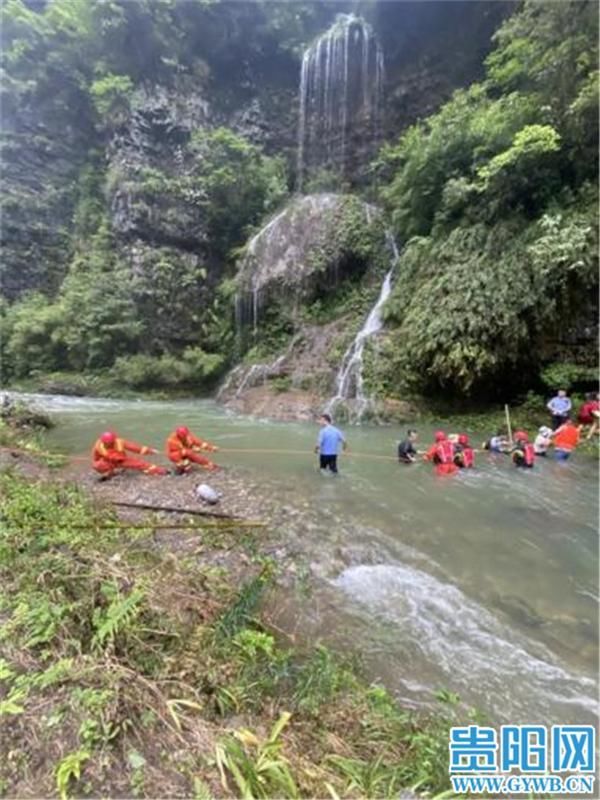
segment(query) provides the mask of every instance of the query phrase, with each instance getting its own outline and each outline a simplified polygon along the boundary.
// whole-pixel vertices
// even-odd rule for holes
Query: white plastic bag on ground
[[[222,495],[221,493],[207,484],[204,483],[197,486],[195,491],[197,499],[209,504],[214,505],[218,503]]]

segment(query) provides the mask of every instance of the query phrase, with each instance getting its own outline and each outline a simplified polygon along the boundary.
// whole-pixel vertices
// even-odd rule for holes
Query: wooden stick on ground
[[[112,504],[117,506],[141,509],[146,510],[163,511],[173,513],[188,514],[200,516],[206,516],[219,519],[230,520],[238,522],[245,522],[243,518],[232,515],[204,510],[184,507],[175,507],[141,503],[135,503],[124,501],[118,501],[110,500]]]
[[[198,530],[211,529],[226,530],[230,528],[249,527],[265,527],[266,523],[261,521],[253,520],[244,520],[236,518],[228,519],[228,523],[220,525],[213,522],[206,522],[195,524],[178,523],[166,524],[145,523],[139,524],[127,524],[125,523],[113,525],[94,526],[101,530],[158,529]],[[85,527],[83,526],[69,526],[72,527]]]
[[[505,404],[505,411],[508,434],[509,442],[512,446],[513,440],[511,422],[510,417],[510,413],[508,404]]]
[[[125,523],[100,525],[69,525],[69,529],[78,530],[87,530],[91,528],[95,530],[167,530],[175,529],[178,530],[210,530],[227,531],[231,529],[246,528],[253,528],[266,527],[266,523],[261,521],[234,519],[222,524],[211,521],[194,524],[183,523],[159,524],[152,523],[130,524]],[[53,529],[37,525],[33,525],[29,528],[20,527],[14,531],[39,532]],[[8,533],[12,531],[5,531]]]

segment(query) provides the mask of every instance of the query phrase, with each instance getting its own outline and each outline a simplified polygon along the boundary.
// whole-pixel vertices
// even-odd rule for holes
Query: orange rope
[[[314,451],[306,450],[293,450],[271,449],[249,448],[245,449],[223,448],[219,448],[218,452],[222,453],[247,454],[299,455],[314,455]],[[21,453],[32,456],[61,457],[73,461],[83,461],[90,462],[90,456],[72,455],[53,452],[35,451],[22,448],[1,446],[0,449],[9,452]],[[396,457],[375,454],[348,452],[344,455],[349,456],[367,458],[382,460],[391,460],[395,461]]]
[[[295,450],[275,449],[253,448],[219,448],[218,453],[247,454],[259,454],[280,455],[285,456],[290,455],[313,456],[315,451],[309,450]],[[90,462],[90,456],[64,454],[55,452],[33,451],[22,448],[1,446],[0,450],[12,452],[21,453],[32,456],[59,457],[72,461]],[[370,453],[364,453],[348,451],[343,454],[350,458],[359,458],[386,461],[398,461],[397,457]],[[475,452],[494,452],[478,448],[473,448]]]
[[[237,453],[241,454],[248,453],[272,454],[285,455],[314,455],[314,450],[292,450],[270,449],[260,449],[250,448],[246,449],[224,448],[219,448],[219,452],[228,453]],[[359,453],[352,451],[347,451],[343,454],[348,457],[370,458],[380,460],[397,460],[395,457],[368,453]]]

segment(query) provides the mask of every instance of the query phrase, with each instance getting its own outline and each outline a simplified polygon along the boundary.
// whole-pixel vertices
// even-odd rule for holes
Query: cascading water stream
[[[352,404],[352,415],[356,420],[360,420],[370,404],[370,398],[365,394],[363,370],[363,356],[365,345],[368,339],[380,331],[383,326],[382,309],[391,292],[393,274],[399,257],[399,253],[395,240],[391,233],[387,230],[386,239],[392,254],[392,266],[385,276],[376,303],[372,308],[364,324],[345,353],[342,360],[336,379],[336,392],[327,405],[327,411],[331,412],[341,403]]]
[[[331,28],[317,39],[304,53],[301,66],[299,110],[297,181],[300,192],[305,177],[321,169],[331,169],[345,176],[354,145],[372,147],[379,141],[381,130],[384,68],[383,51],[371,27],[362,19],[353,15],[339,14]]]
[[[339,14],[331,28],[315,40],[303,55],[300,79],[300,101],[298,135],[298,187],[301,191],[303,178],[312,175],[320,169],[332,169],[342,177],[358,153],[364,161],[365,151],[377,145],[381,134],[384,70],[383,51],[371,27],[363,19],[352,14]],[[392,274],[398,257],[397,249],[392,237],[386,234],[392,256],[392,265],[383,282],[378,300],[344,357],[336,381],[337,392],[328,405],[332,409],[340,402],[351,400],[354,412],[359,419],[370,404],[365,394],[362,370],[364,345],[368,339],[382,328],[381,310],[391,291]],[[287,212],[283,210],[250,240],[241,272],[249,272],[236,294],[236,326],[240,339],[244,327],[250,323],[255,337],[264,294],[255,265],[281,237],[280,221]],[[330,201],[330,196],[323,194],[312,200],[309,195],[301,201],[318,202],[325,207]],[[261,371],[256,367],[242,382],[243,389]],[[280,252],[274,263],[284,262],[287,256]],[[371,222],[371,208],[365,204],[366,219]],[[262,365],[268,372],[270,365]]]

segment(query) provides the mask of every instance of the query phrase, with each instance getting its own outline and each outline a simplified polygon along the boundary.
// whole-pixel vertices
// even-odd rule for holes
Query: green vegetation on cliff
[[[2,142],[6,184],[1,200],[3,252],[0,351],[3,380],[14,381],[57,372],[88,373],[102,386],[107,372],[125,388],[210,391],[243,350],[234,330],[234,295],[243,283],[249,306],[258,298],[250,275],[235,266],[250,236],[283,205],[293,183],[293,153],[297,139],[296,94],[301,50],[335,15],[326,4],[315,3],[56,0],[50,3],[9,0],[2,6],[3,127]],[[397,143],[388,144],[359,190],[382,203],[403,251],[385,314],[388,330],[368,349],[367,381],[378,394],[468,395],[474,400],[539,388],[541,371],[560,361],[585,369],[594,365],[597,309],[598,9],[592,2],[527,2],[515,6],[495,35],[482,80],[460,90],[434,114],[403,131]],[[356,195],[306,251],[282,237],[280,253],[298,249],[287,275],[276,274],[263,299],[263,327],[244,345],[262,353],[282,349],[299,326],[343,320],[344,336],[324,349],[337,354],[360,326],[382,271],[380,216],[366,217]],[[312,174],[313,187],[349,191],[335,174]],[[365,3],[361,10],[377,27],[377,3]],[[402,86],[389,85],[386,104],[393,105]],[[304,285],[289,293],[310,272]]]
[[[228,361],[232,343],[231,310],[226,282],[219,286],[197,254],[174,246],[155,246],[140,253],[142,262],[137,269],[124,259],[107,218],[90,193],[84,193],[75,211],[74,253],[58,295],[51,301],[39,291],[28,294],[19,302],[0,310],[3,376],[19,378],[36,371],[49,372],[62,369],[92,371],[115,366],[119,380],[132,387],[169,386],[207,387]],[[225,128],[210,132],[200,131],[192,137],[188,148],[193,163],[186,178],[172,179],[157,169],[142,169],[133,184],[120,183],[129,196],[133,214],[144,217],[148,226],[160,207],[173,216],[170,229],[181,228],[180,239],[194,238],[190,203],[202,221],[212,246],[206,256],[207,263],[216,258],[226,261],[229,251],[243,242],[244,232],[280,201],[286,191],[284,172],[280,160],[264,156],[259,149]],[[189,217],[177,218],[177,197],[184,197]]]
[[[488,56],[485,81],[460,91],[434,116],[408,130],[397,144],[383,150],[380,166],[388,181],[380,191],[398,235],[406,240],[394,291],[386,310],[391,332],[386,348],[390,369],[382,369],[390,391],[490,393],[494,387],[521,389],[536,381],[542,365],[565,356],[584,365],[594,363],[597,308],[598,206],[597,179],[598,103],[597,66],[597,7],[591,3],[541,3],[531,1],[505,22],[495,37],[496,49]]]
[[[2,295],[16,306],[0,308],[3,380],[55,370],[102,371],[133,355],[131,385],[153,384],[157,373],[166,376],[162,384],[207,388],[230,357],[232,312],[225,281],[233,272],[231,250],[244,244],[248,232],[287,194],[287,177],[281,158],[266,155],[250,124],[237,121],[235,133],[226,123],[236,121],[236,104],[248,103],[246,64],[270,60],[275,70],[295,73],[295,48],[323,16],[315,4],[273,5],[268,3],[234,4],[220,2],[57,0],[51,3],[10,0],[2,5],[1,31],[3,82],[2,152],[5,182],[2,199]],[[183,352],[188,354],[176,370],[171,365]]]

